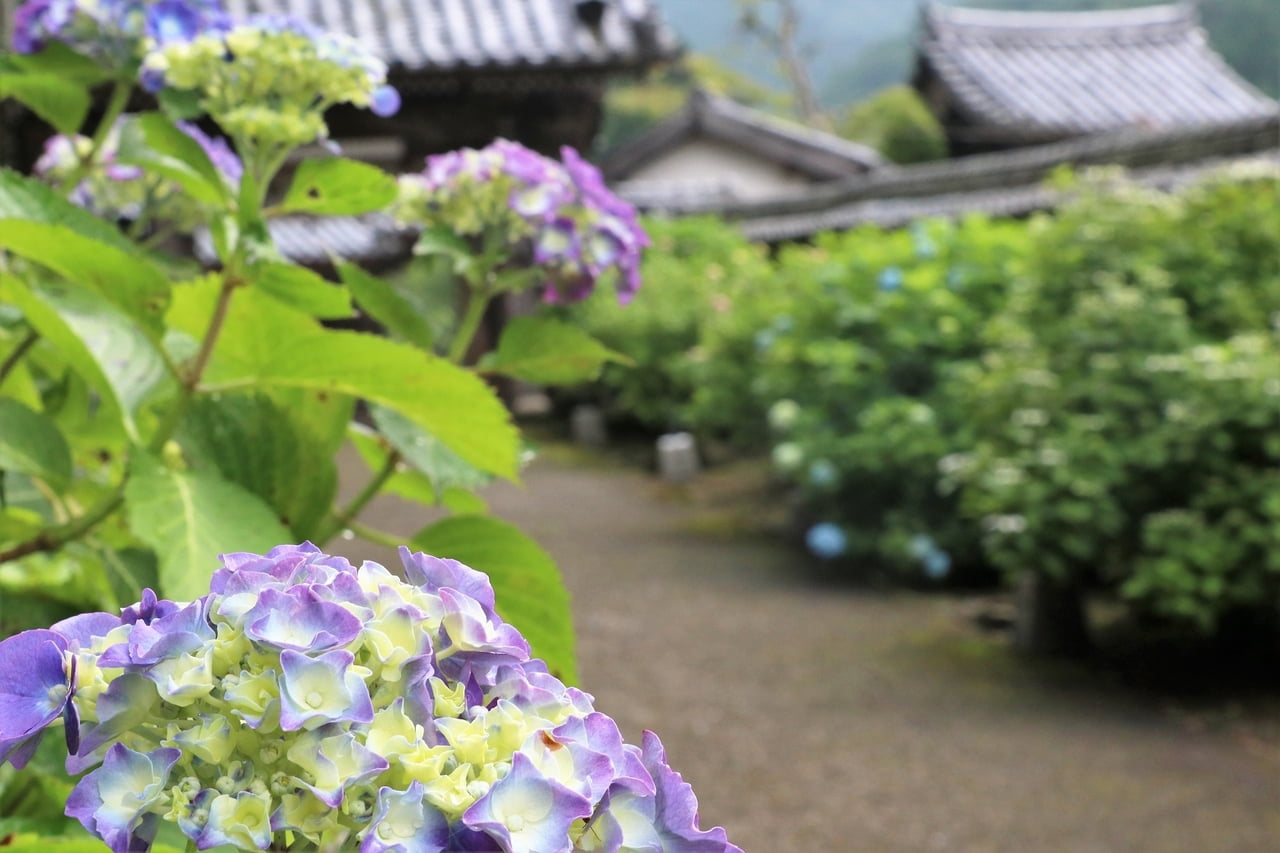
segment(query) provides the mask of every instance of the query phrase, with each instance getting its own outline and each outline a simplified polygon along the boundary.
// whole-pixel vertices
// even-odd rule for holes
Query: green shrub
[[[1031,226],[1036,252],[1028,275],[1018,280],[1005,307],[990,323],[987,355],[956,378],[971,390],[976,438],[973,453],[945,462],[968,516],[982,523],[988,555],[1007,572],[1037,571],[1068,581],[1098,584],[1115,590],[1142,612],[1212,630],[1223,616],[1239,608],[1273,607],[1280,595],[1280,471],[1280,362],[1272,320],[1280,289],[1280,179],[1237,175],[1238,181],[1215,180],[1174,196],[1106,186],[1087,186],[1078,203]]]
[[[566,309],[582,327],[609,347],[630,357],[635,365],[608,365],[591,392],[603,402],[608,413],[656,432],[705,427],[692,416],[689,408],[699,381],[702,333],[710,318],[733,311],[768,287],[770,268],[765,250],[746,241],[737,230],[710,217],[671,221],[652,219],[644,224],[654,242],[642,266],[645,285],[629,305],[621,307],[610,293],[598,292],[584,302]]]
[[[721,317],[707,336],[720,372],[751,372],[748,399],[772,421],[775,462],[783,479],[793,486],[804,521],[837,524],[845,534],[848,565],[865,569],[870,564],[916,577],[924,567],[936,576],[952,573],[971,576],[982,567],[978,538],[958,518],[953,497],[940,496],[935,488],[937,460],[968,445],[967,394],[948,379],[957,367],[977,358],[985,318],[1002,300],[1007,281],[1018,274],[1027,252],[1024,227],[976,218],[957,225],[937,222],[894,233],[871,228],[820,238],[816,246],[788,248],[779,256],[778,273],[792,299],[785,313],[768,306],[772,316],[751,335],[752,354],[743,353],[742,317]],[[726,404],[737,381],[706,381],[698,389],[709,413]]]

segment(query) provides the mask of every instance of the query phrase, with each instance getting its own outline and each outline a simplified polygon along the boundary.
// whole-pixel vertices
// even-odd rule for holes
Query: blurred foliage
[[[1009,573],[1030,569],[1113,588],[1144,612],[1211,631],[1222,617],[1242,607],[1274,606],[1280,591],[1280,367],[1275,325],[1280,290],[1280,179],[1241,174],[1211,181],[1173,197],[1106,182],[1084,184],[1081,198],[1056,217],[1039,219],[1030,226],[1035,252],[1027,275],[1016,279],[1004,307],[989,323],[984,361],[960,377],[972,394],[977,439],[972,454],[954,464],[954,480],[968,516],[984,521],[988,556]]]
[[[771,267],[764,248],[748,243],[737,231],[713,218],[693,218],[677,220],[650,219],[644,223],[654,242],[643,263],[644,286],[630,304],[621,307],[609,292],[599,291],[584,302],[564,310],[609,348],[628,354],[636,366],[607,365],[595,390],[611,417],[631,421],[654,432],[692,428],[696,423],[690,406],[700,383],[701,345],[709,318],[735,311],[735,306],[753,305],[767,298],[766,293],[779,290],[770,280]],[[696,422],[704,434],[709,428],[736,435],[738,423],[725,424],[699,413]]]
[[[836,129],[844,138],[870,145],[893,162],[905,164],[942,159],[947,156],[947,143],[944,130],[914,89],[904,84],[884,89],[866,101],[852,108]]]
[[[639,362],[634,371],[611,365],[597,389],[615,413],[624,412],[655,431],[678,427],[770,454],[801,521],[837,523],[847,536],[844,566],[862,573],[872,566],[906,576],[974,580],[994,567],[1009,575],[1033,570],[1113,590],[1142,614],[1210,631],[1236,609],[1274,606],[1280,595],[1280,239],[1280,176],[1268,167],[1240,167],[1174,194],[1141,190],[1108,171],[1071,178],[1078,197],[1058,211],[1025,221],[928,222],[891,232],[869,227],[762,255],[727,225],[706,219],[657,224],[642,297],[625,313],[597,298],[578,309],[586,329]]]

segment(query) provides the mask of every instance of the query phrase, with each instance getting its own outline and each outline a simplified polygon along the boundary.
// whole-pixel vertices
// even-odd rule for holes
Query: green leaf
[[[156,555],[152,551],[140,548],[120,548],[102,547],[97,551],[106,571],[107,581],[115,594],[117,602],[130,603],[139,600],[142,590],[146,588],[156,589],[160,585]]]
[[[596,378],[607,362],[632,363],[628,358],[607,348],[578,327],[563,321],[547,317],[519,317],[512,321],[502,333],[497,350],[484,358],[479,366],[483,371],[498,373],[538,385],[567,385],[590,381]]]
[[[118,160],[123,163],[135,165],[176,182],[193,199],[201,203],[221,206],[226,204],[230,195],[223,177],[201,145],[162,113],[151,112],[132,118],[121,131]]]
[[[44,414],[36,412],[13,399],[0,398],[0,470],[16,471],[42,480],[57,492],[62,493],[70,482],[72,467],[70,448],[55,422]]]
[[[22,103],[63,134],[73,134],[79,131],[87,115],[90,104],[89,92],[84,86],[51,74],[27,73],[0,73],[0,98],[11,97]]]
[[[397,470],[383,486],[383,491],[426,506],[437,506],[438,496],[434,485],[426,475],[415,469],[407,467]],[[349,425],[349,439],[370,472],[377,472],[383,469],[391,450],[388,442],[376,432],[363,424],[354,422]]]
[[[353,312],[349,292],[343,287],[328,281],[318,274],[306,268],[282,261],[265,261],[254,264],[251,268],[252,283],[276,299],[309,315],[323,319],[343,319],[351,317]]]
[[[437,500],[441,498],[446,490],[456,487],[475,489],[487,484],[492,480],[489,476],[466,462],[434,436],[398,412],[382,406],[370,407],[370,413],[379,431],[408,464],[429,478],[435,489]]]
[[[413,251],[415,255],[423,256],[438,255],[448,258],[455,273],[463,274],[477,262],[471,246],[465,239],[450,228],[443,226],[433,226],[423,230],[416,241]]]
[[[338,262],[335,266],[342,280],[350,290],[352,296],[363,312],[380,324],[392,334],[427,351],[431,351],[434,336],[426,321],[413,305],[385,281],[368,273],[355,264]]]
[[[110,79],[110,73],[99,63],[74,51],[63,43],[50,41],[38,53],[30,54],[9,53],[3,58],[11,67],[31,73],[52,75],[65,80],[70,80],[86,85],[94,85]]]
[[[202,398],[192,405],[177,439],[197,470],[209,469],[255,495],[272,507],[280,522],[293,531],[295,542],[310,539],[332,504],[337,491],[337,470],[331,455],[318,439],[299,427],[291,413],[274,403],[267,395],[220,395],[218,399]]]
[[[67,227],[82,236],[113,247],[125,253],[136,252],[138,248],[113,225],[67,200],[50,187],[35,178],[29,178],[7,169],[0,169],[0,219],[15,219]]]
[[[518,471],[519,438],[508,412],[491,388],[470,372],[413,347],[365,333],[325,330],[314,320],[249,289],[238,292],[230,305],[226,328],[204,377],[210,389],[229,390],[295,388],[359,398],[394,409],[439,440],[465,461],[483,471],[514,479]],[[175,291],[175,309],[169,317],[173,326],[195,335],[207,325],[217,290],[205,282]]]
[[[30,289],[14,277],[0,275],[0,300],[16,304],[23,310],[32,326],[50,343],[61,351],[69,364],[91,385],[103,395],[114,416],[118,416],[127,434],[135,440],[139,437],[133,415],[168,374],[164,359],[148,337],[130,317],[94,292],[60,283],[40,285]]]
[[[105,568],[96,552],[82,543],[73,543],[56,552],[35,554],[17,560],[0,564],[0,599],[23,597],[42,600],[78,610],[104,609],[116,599],[107,579]],[[30,605],[24,605],[22,609],[27,610]]]
[[[2,219],[0,223],[0,247],[41,265],[69,280],[92,288],[146,328],[158,334],[169,299],[169,283],[163,272],[144,257],[135,247],[125,250],[83,235],[70,226],[14,219]]]
[[[125,490],[127,521],[135,535],[158,553],[161,592],[165,597],[188,601],[207,593],[210,576],[219,567],[218,555],[238,551],[263,553],[280,544],[292,542],[294,537],[278,522],[272,509],[248,491],[211,473],[171,471],[151,456],[139,455]]]
[[[489,508],[487,502],[476,494],[460,487],[452,487],[445,492],[441,499],[441,504],[447,508],[453,515],[483,515],[489,513]]]
[[[324,215],[358,215],[384,209],[395,200],[397,193],[396,181],[392,176],[375,166],[342,158],[312,158],[300,163],[280,208],[283,213],[308,213]]]
[[[551,672],[569,684],[577,681],[574,642],[569,596],[554,561],[537,543],[511,525],[488,516],[468,515],[449,518],[431,525],[413,537],[410,547],[438,557],[455,559],[489,576],[496,593],[496,609],[503,619],[518,628],[531,645],[534,655],[545,660]]]

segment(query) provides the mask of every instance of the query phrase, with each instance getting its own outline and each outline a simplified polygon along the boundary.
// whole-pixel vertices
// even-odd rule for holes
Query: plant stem
[[[352,519],[347,525],[357,536],[370,542],[387,547],[395,548],[403,544],[405,537],[371,527]]]
[[[124,112],[133,88],[133,81],[122,79],[114,83],[110,98],[93,136],[89,152],[60,185],[59,190],[63,195],[69,194],[85,177],[92,168],[110,133],[120,115]]]
[[[466,312],[456,332],[448,353],[449,360],[456,364],[462,364],[481,323],[492,296],[488,288],[476,287],[470,292]]]
[[[244,282],[235,274],[228,274],[223,281],[214,310],[197,355],[185,375],[181,378],[179,394],[161,426],[157,431],[149,445],[150,451],[159,452],[175,431],[199,387],[200,381],[207,367],[228,315],[231,299],[235,290]]]
[[[0,552],[0,564],[36,553],[56,550],[62,546],[83,536],[117,509],[123,502],[123,481],[120,487],[108,498],[87,513],[64,524],[43,531],[32,539]]]
[[[9,375],[25,355],[39,340],[39,333],[32,328],[19,344],[4,360],[0,367],[0,386],[4,383]]]
[[[378,493],[395,472],[401,460],[401,454],[395,450],[391,450],[381,468],[354,499],[343,508],[331,516],[322,527],[316,538],[326,543],[341,532],[354,524],[358,515]]]

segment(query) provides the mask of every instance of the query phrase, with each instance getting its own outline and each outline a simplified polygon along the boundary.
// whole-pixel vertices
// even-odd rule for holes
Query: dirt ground
[[[1280,852],[1280,697],[1264,691],[1184,697],[1136,687],[1097,666],[1027,663],[1010,655],[1003,634],[982,633],[972,621],[973,602],[960,597],[838,588],[812,581],[802,553],[724,516],[715,496],[673,488],[640,471],[551,451],[528,469],[522,488],[502,483],[486,492],[495,513],[532,534],[558,561],[573,595],[582,684],[635,742],[646,727],[660,733],[672,762],[699,794],[703,826],[722,825],[747,853],[843,853],[847,851],[1213,851]],[[419,512],[391,498],[379,498],[364,517],[375,526],[408,534],[425,523]],[[350,557],[395,560],[386,550],[352,541],[343,549]]]

